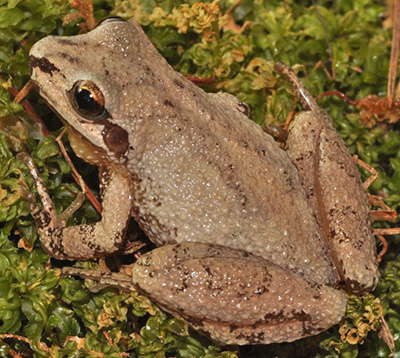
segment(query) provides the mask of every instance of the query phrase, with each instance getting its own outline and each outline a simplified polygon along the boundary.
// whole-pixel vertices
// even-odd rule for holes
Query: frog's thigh
[[[345,314],[346,306],[346,299],[344,294],[332,288],[310,282],[267,261],[244,252],[207,244],[186,243],[161,247],[141,257],[133,269],[133,282],[136,288],[146,294],[166,310],[185,320],[195,329],[208,335],[213,339],[223,344],[264,344],[294,340],[321,332],[338,323]]]
[[[367,197],[364,191],[358,169],[345,144],[335,130],[327,128],[321,131],[318,143],[316,174],[316,187],[318,202],[327,235],[333,249],[338,268],[341,272],[346,284],[353,292],[368,291],[376,286],[379,276],[376,253],[376,245],[370,221],[370,211]]]
[[[117,172],[108,172],[107,180],[107,186],[103,186],[103,199],[102,203],[103,207],[102,218],[100,222],[84,225],[65,227],[65,222],[53,218],[44,225],[43,223],[38,224],[38,230],[42,246],[49,255],[58,259],[87,259],[105,256],[110,254],[120,249],[124,241],[125,233],[129,221],[132,203],[130,178],[126,174]]]

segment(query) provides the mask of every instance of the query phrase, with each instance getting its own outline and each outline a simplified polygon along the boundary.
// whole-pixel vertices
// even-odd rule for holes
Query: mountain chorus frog
[[[31,169],[43,206],[39,209],[32,193],[28,197],[31,212],[36,220],[42,246],[49,255],[58,259],[79,260],[103,257],[121,250],[130,216],[134,218],[157,248],[138,259],[133,268],[133,286],[167,311],[185,320],[195,329],[222,344],[263,344],[294,340],[321,332],[338,323],[346,312],[346,295],[336,288],[343,281],[348,290],[357,293],[373,290],[379,277],[376,255],[376,248],[369,217],[369,208],[358,170],[344,143],[335,130],[331,119],[316,103],[290,69],[280,63],[275,67],[292,85],[305,109],[291,121],[285,150],[281,149],[270,135],[249,119],[247,106],[231,95],[206,93],[172,69],[156,50],[135,21],[128,22],[118,18],[108,18],[89,33],[71,37],[46,37],[33,46],[30,53],[31,77],[40,94],[63,121],[68,130],[71,146],[78,156],[99,167],[103,210],[101,222],[67,228],[68,214],[58,215],[32,164]]]

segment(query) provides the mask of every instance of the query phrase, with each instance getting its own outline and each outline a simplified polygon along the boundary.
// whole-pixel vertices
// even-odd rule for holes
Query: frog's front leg
[[[80,260],[106,256],[120,249],[124,241],[125,233],[129,221],[132,204],[131,185],[130,177],[124,174],[125,170],[107,170],[100,168],[100,180],[102,184],[103,209],[101,221],[90,224],[69,227],[65,226],[69,218],[79,207],[82,203],[81,196],[63,213],[59,217],[40,177],[38,170],[29,156],[25,155],[19,157],[27,166],[34,180],[43,208],[38,208],[34,194],[27,195],[31,213],[36,222],[42,247],[49,255],[57,259]]]
[[[343,293],[330,287],[311,282],[261,258],[242,251],[214,245],[194,243],[175,244],[158,248],[140,258],[133,268],[133,283],[135,287],[156,302],[167,311],[185,320],[195,329],[208,335],[213,339],[223,344],[266,344],[294,340],[321,332],[338,323],[345,314],[346,306],[346,299]]]

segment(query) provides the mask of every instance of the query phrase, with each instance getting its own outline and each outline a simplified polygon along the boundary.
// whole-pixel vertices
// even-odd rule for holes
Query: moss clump
[[[116,290],[107,289],[95,294],[89,292],[81,280],[59,277],[58,262],[49,263],[38,242],[35,226],[29,214],[21,189],[25,184],[32,189],[32,181],[25,168],[15,157],[17,151],[30,151],[60,213],[74,200],[78,189],[71,179],[69,166],[60,156],[54,138],[59,133],[60,123],[34,92],[28,98],[53,132],[50,137],[44,137],[38,125],[21,105],[13,103],[10,87],[20,89],[28,79],[28,52],[33,43],[48,34],[73,35],[79,32],[90,16],[98,20],[111,14],[128,18],[135,16],[158,49],[177,70],[185,74],[208,79],[205,90],[230,92],[251,105],[251,118],[260,124],[283,122],[291,110],[299,108],[288,86],[279,79],[273,71],[274,62],[281,61],[293,67],[314,96],[329,90],[341,91],[355,101],[370,95],[385,97],[391,45],[390,21],[385,20],[386,4],[382,1],[319,1],[317,8],[306,1],[243,0],[233,9],[233,0],[207,1],[202,2],[171,0],[135,0],[93,1],[93,13],[79,11],[90,10],[88,4],[75,0],[73,9],[67,1],[19,0],[0,4],[0,258],[0,351],[2,356],[15,356],[15,352],[33,357],[121,357],[234,357],[235,353],[225,351],[187,329],[186,325],[160,311],[146,298],[137,294],[119,294]],[[395,114],[390,116],[390,121],[361,123],[359,110],[337,97],[327,96],[318,102],[328,110],[350,150],[378,170],[380,176],[369,191],[383,195],[390,206],[396,209],[400,201],[400,134]],[[381,313],[379,302],[372,294],[360,297],[349,296],[349,309],[342,325],[313,338],[295,343],[318,357],[369,357],[387,354],[388,349],[375,333],[366,335],[367,331],[378,329],[377,320]],[[398,237],[389,237],[390,251],[385,257],[378,293],[390,327],[395,332],[400,332],[398,298],[399,266],[396,260],[399,253]],[[71,224],[90,222],[99,218],[92,206],[86,202],[71,220]],[[93,169],[84,164],[83,173],[95,187]],[[283,356],[286,351],[279,346],[278,355]],[[93,263],[79,263],[84,267],[93,267]]]

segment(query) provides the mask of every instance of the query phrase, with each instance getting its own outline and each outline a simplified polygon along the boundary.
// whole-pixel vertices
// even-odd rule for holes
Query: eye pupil
[[[74,84],[72,91],[72,103],[76,110],[80,115],[89,119],[97,119],[102,116],[105,112],[105,106],[104,96],[99,87],[90,81],[79,81]]]
[[[89,110],[96,106],[96,103],[93,97],[93,95],[89,90],[81,88],[77,88],[75,98],[76,98],[76,102],[78,106],[81,110]]]

